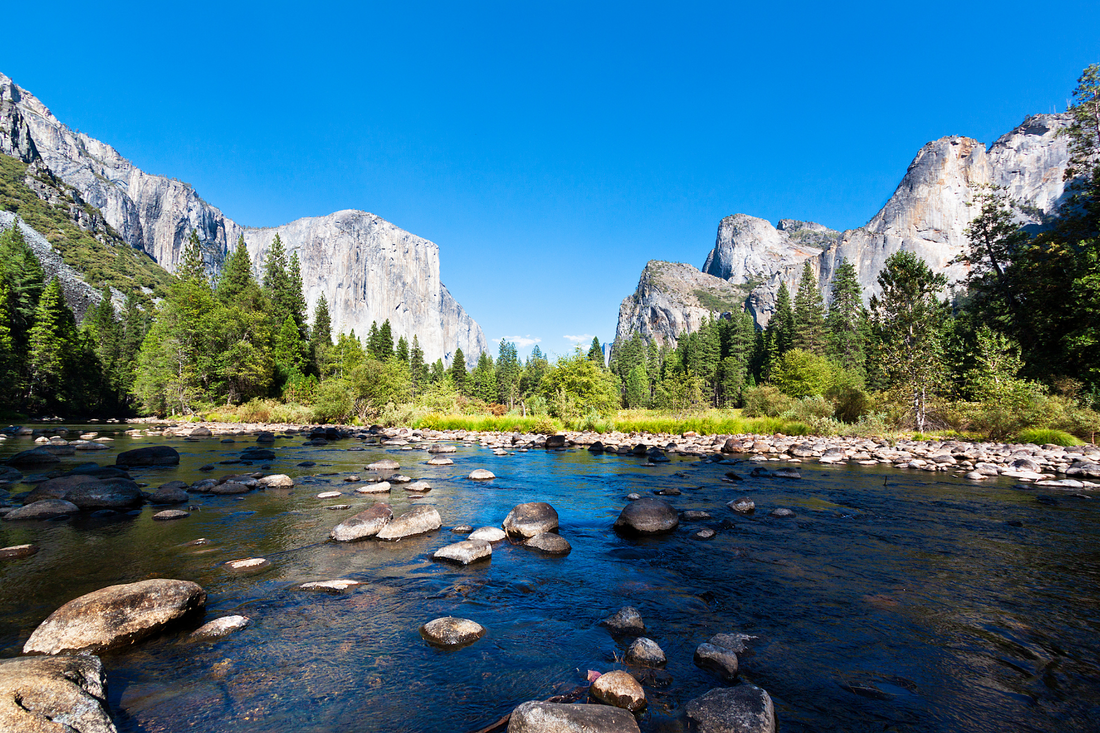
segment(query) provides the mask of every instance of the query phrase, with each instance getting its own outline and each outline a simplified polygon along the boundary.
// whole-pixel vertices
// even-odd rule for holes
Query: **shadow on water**
[[[645,731],[678,730],[685,702],[721,683],[692,664],[693,648],[717,632],[738,631],[758,636],[742,659],[742,676],[772,693],[783,731],[1050,731],[1094,729],[1100,717],[1100,516],[1096,501],[1066,496],[1054,506],[1038,503],[1032,489],[866,467],[801,465],[802,481],[750,477],[735,486],[720,480],[728,467],[692,458],[646,468],[638,458],[538,450],[500,457],[472,445],[459,446],[452,466],[427,466],[427,454],[340,441],[321,448],[303,446],[301,437],[277,439],[274,461],[235,464],[252,439],[187,441],[117,436],[111,450],[91,455],[103,465],[131,446],[169,442],[183,454],[179,467],[134,472],[149,486],[260,469],[289,474],[297,487],[229,497],[192,496],[198,510],[182,522],[154,523],[150,506],[136,516],[0,524],[0,546],[33,541],[43,549],[31,558],[0,564],[0,655],[15,656],[37,623],[67,600],[106,585],[159,576],[196,580],[209,592],[208,618],[242,612],[254,625],[215,643],[188,643],[183,629],[106,656],[112,711],[122,732],[385,730],[459,732],[482,728],[525,700],[547,697],[584,682],[586,671],[620,668],[626,642],[612,638],[597,622],[628,603],[638,607],[670,663],[646,690],[651,706],[639,722]],[[381,457],[396,458],[403,473],[433,485],[427,496],[412,496],[396,485],[387,499],[398,513],[418,504],[433,504],[444,519],[443,531],[394,543],[365,542],[340,545],[326,541],[331,526],[377,500],[355,494],[347,478]],[[573,552],[556,560],[504,542],[487,562],[463,569],[431,563],[430,552],[456,539],[452,525],[497,526],[514,504],[539,499],[553,503]],[[707,510],[712,518],[684,524],[671,536],[641,540],[621,538],[609,529],[630,492],[646,495],[670,487],[682,492],[667,499],[680,510]],[[420,639],[419,625],[443,614],[473,618],[488,629],[485,639],[453,653],[434,649]],[[301,582],[347,577],[364,583],[339,595],[302,592]],[[269,558],[273,567],[257,575],[232,575],[222,562],[252,556]],[[741,495],[755,500],[756,515],[735,515],[724,504]],[[499,477],[483,484],[464,477],[479,466]],[[25,438],[0,445],[2,457],[31,446]],[[711,541],[690,539],[703,526],[718,531]],[[768,516],[776,506],[795,510],[793,519]],[[336,490],[342,496],[321,501],[316,494]],[[210,544],[184,546],[203,536]]]

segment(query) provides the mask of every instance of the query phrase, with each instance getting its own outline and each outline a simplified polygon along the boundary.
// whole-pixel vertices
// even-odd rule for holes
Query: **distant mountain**
[[[678,278],[654,279],[649,262],[643,272],[636,292],[622,301],[616,338],[627,337],[635,331],[647,333],[645,312],[662,314],[655,322],[665,323],[664,338],[677,339],[698,317],[699,304],[669,305],[684,301],[685,288],[692,291],[697,274],[719,279],[746,293],[734,310],[744,304],[760,326],[766,325],[774,311],[776,294],[782,282],[794,293],[806,260],[820,278],[822,294],[828,299],[833,273],[843,257],[855,266],[867,299],[877,290],[877,277],[889,256],[901,250],[914,252],[954,282],[965,276],[965,266],[952,263],[966,245],[965,230],[978,212],[972,205],[980,185],[989,183],[1007,188],[1008,194],[1022,205],[1021,224],[1041,227],[1062,203],[1065,193],[1063,176],[1069,157],[1066,138],[1058,134],[1070,122],[1067,115],[1034,115],[988,147],[972,138],[950,136],[928,143],[918,153],[890,200],[865,226],[839,233],[820,224],[783,219],[776,228],[768,221],[739,213],[721,220],[714,247],[707,256],[701,272],[680,270]]]
[[[74,131],[56,119],[40,101],[0,73],[0,153],[45,168],[98,212],[120,239],[149,256],[168,272],[174,271],[191,230],[198,232],[210,272],[217,274],[229,248],[243,234],[257,271],[276,233],[281,235],[289,253],[298,252],[307,302],[311,312],[322,292],[329,301],[333,330],[366,334],[372,321],[389,319],[395,336],[418,337],[428,361],[442,358],[449,363],[456,347],[461,347],[469,360],[489,348],[480,326],[462,309],[439,279],[439,246],[364,211],[342,211],[323,217],[304,218],[276,228],[258,229],[241,226],[202,199],[188,183],[138,170],[111,146]]]

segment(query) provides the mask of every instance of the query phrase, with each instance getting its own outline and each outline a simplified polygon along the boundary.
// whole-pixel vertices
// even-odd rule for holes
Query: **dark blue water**
[[[538,451],[500,457],[473,446],[459,447],[454,466],[430,467],[424,451],[348,450],[357,440],[304,448],[299,438],[279,438],[270,470],[294,476],[297,488],[235,497],[193,497],[200,510],[181,522],[153,523],[151,506],[136,517],[37,523],[0,522],[0,546],[33,541],[43,549],[30,559],[0,563],[0,656],[15,656],[35,626],[63,602],[103,586],[154,577],[193,579],[209,592],[207,618],[236,613],[252,617],[253,626],[215,643],[187,643],[182,630],[106,656],[112,712],[121,731],[172,733],[186,731],[472,731],[491,724],[522,701],[549,697],[583,683],[586,671],[619,668],[624,649],[597,622],[628,603],[640,608],[651,635],[668,655],[667,677],[646,690],[650,706],[640,720],[643,731],[681,731],[684,704],[720,682],[692,665],[693,648],[717,632],[739,631],[759,637],[742,660],[742,677],[771,692],[783,731],[1051,731],[1100,730],[1100,501],[1060,494],[1055,505],[1039,503],[1034,489],[875,468],[801,464],[802,481],[749,478],[737,486],[720,481],[730,467],[687,458],[648,468],[638,458]],[[384,456],[399,460],[404,474],[430,481],[433,492],[412,499],[396,485],[389,499],[397,513],[414,504],[432,504],[443,517],[444,531],[395,543],[327,543],[330,527],[375,501],[355,495],[342,479]],[[491,561],[464,570],[430,561],[432,551],[459,538],[446,530],[460,524],[497,526],[515,503],[550,501],[573,552],[557,560],[506,544],[496,547]],[[674,487],[684,493],[667,499],[679,509],[706,509],[715,517],[658,539],[627,540],[610,531],[627,494]],[[180,467],[138,472],[151,485],[242,471],[232,464],[201,474],[197,466],[235,457],[252,439],[229,444],[120,436],[111,451],[63,459],[111,464],[116,453],[139,444],[168,442],[184,454]],[[436,650],[420,640],[419,625],[443,614],[475,619],[489,630],[483,640],[453,653]],[[301,582],[349,577],[365,583],[338,596],[299,591]],[[222,561],[263,556],[274,566],[258,576],[225,572]],[[745,494],[757,502],[756,516],[738,517],[724,503]],[[468,482],[463,476],[481,466],[499,476],[489,483]],[[30,446],[27,438],[0,445],[0,457]],[[703,525],[719,531],[709,542],[689,538]],[[793,508],[794,520],[766,516],[774,507]],[[324,490],[345,490],[341,499],[317,500]],[[211,545],[181,547],[201,536]]]

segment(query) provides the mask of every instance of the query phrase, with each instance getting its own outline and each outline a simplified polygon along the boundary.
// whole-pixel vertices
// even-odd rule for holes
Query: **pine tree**
[[[603,367],[604,363],[603,350],[597,337],[593,337],[591,345],[587,355],[587,358]]]
[[[488,403],[495,402],[497,398],[497,387],[496,374],[492,357],[486,352],[481,352],[476,367],[469,373],[469,387],[471,395],[476,398]]]
[[[17,377],[15,367],[16,354],[9,324],[11,320],[9,305],[9,293],[6,281],[0,276],[0,409],[11,410],[17,406]]]
[[[276,329],[280,329],[287,316],[294,316],[295,299],[291,292],[292,286],[288,260],[281,238],[277,232],[264,262],[262,287],[265,294],[271,302],[271,321]],[[296,327],[298,322],[295,318]]]
[[[460,348],[456,348],[450,372],[454,386],[459,392],[465,394],[466,392],[467,373],[464,354]]]
[[[525,405],[527,400],[541,393],[544,379],[549,371],[550,365],[537,343],[533,348],[523,368],[520,379],[520,395]]]
[[[313,362],[318,373],[323,373],[323,366],[332,345],[331,323],[327,300],[323,292],[321,293],[314,311],[313,325],[311,331],[310,345],[313,356]]]
[[[309,340],[307,321],[308,306],[305,300],[298,253],[294,251],[290,257],[288,271],[288,308],[295,321],[301,337],[304,342]]]
[[[103,388],[104,396],[115,406],[121,406],[126,386],[123,382],[124,369],[122,363],[123,334],[122,325],[116,318],[109,287],[105,286],[101,292],[101,298],[98,304],[87,311],[82,327],[96,356],[100,370],[99,383]]]
[[[231,304],[253,280],[251,262],[242,234],[234,249],[225,260],[222,271],[217,282],[216,295],[223,304]]]
[[[721,360],[721,335],[718,321],[705,316],[699,330],[698,352],[698,366],[696,374],[701,378],[706,385],[709,401],[716,406],[719,389],[719,371]]]
[[[767,330],[770,336],[771,341],[769,345],[774,352],[775,356],[781,356],[793,347],[794,331],[794,317],[789,292],[785,283],[781,283],[777,295],[775,312],[768,324]]]
[[[18,223],[14,224],[0,235],[0,278],[7,286],[7,303],[14,349],[19,353],[26,353],[28,335],[33,323],[38,303],[45,286],[45,275],[37,257],[25,239]]]
[[[626,379],[624,394],[624,402],[627,409],[642,409],[649,406],[650,396],[649,381],[643,364],[636,364],[631,370]]]
[[[826,320],[827,342],[827,355],[844,368],[861,375],[864,371],[866,359],[865,346],[867,339],[867,316],[862,299],[862,290],[855,267],[847,259],[842,259],[834,274],[830,301]]]
[[[276,337],[274,352],[275,365],[286,375],[299,374],[303,373],[305,362],[304,345],[301,339],[299,330],[294,320],[293,315],[288,313]]]
[[[394,353],[396,360],[402,364],[408,365],[410,356],[408,343],[404,336],[400,336],[398,340]]]
[[[520,386],[521,370],[517,348],[514,344],[502,338],[499,345],[498,358],[496,362],[496,380],[498,393],[497,398],[501,404],[507,405],[509,409],[513,409],[520,396]]]
[[[443,383],[447,375],[447,371],[444,366],[442,359],[438,359],[431,364],[429,376],[430,382],[434,385],[438,385]]]
[[[381,360],[388,361],[394,357],[394,342],[390,323],[387,318],[378,329],[377,338],[377,344],[372,351],[372,355]]]
[[[818,280],[812,269],[811,263],[808,259],[805,263],[794,302],[794,330],[792,344],[794,348],[799,348],[814,354],[821,355],[825,353],[826,340],[825,333],[825,310],[823,300],[818,287]]]
[[[50,280],[43,292],[37,307],[33,325],[28,335],[29,346],[28,367],[31,405],[38,409],[56,409],[72,399],[69,389],[78,350],[78,337],[74,316],[65,303],[59,280],[55,278]]]
[[[410,354],[410,373],[414,394],[418,394],[424,390],[428,385],[430,378],[427,365],[425,364],[423,351],[419,343],[418,338],[414,333]]]
[[[933,273],[923,260],[908,251],[899,251],[887,259],[877,280],[882,292],[871,299],[872,324],[879,344],[881,362],[889,385],[911,408],[917,430],[923,433],[926,423],[928,404],[939,386],[942,376],[940,329],[943,310],[935,295],[947,285],[945,275]]]
[[[184,247],[181,259],[177,268],[176,274],[180,281],[208,282],[207,272],[203,255],[202,244],[196,231],[192,229],[188,242]]]

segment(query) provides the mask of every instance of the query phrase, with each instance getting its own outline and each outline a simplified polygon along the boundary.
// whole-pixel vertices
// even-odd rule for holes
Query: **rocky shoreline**
[[[499,451],[542,449],[584,449],[596,453],[648,456],[659,461],[667,454],[691,457],[721,459],[735,455],[749,461],[813,462],[831,465],[886,465],[899,469],[954,473],[974,481],[1003,477],[1050,488],[1095,490],[1100,487],[1100,446],[1093,444],[1065,447],[1049,444],[1042,445],[948,440],[890,440],[880,437],[844,437],[765,435],[701,435],[691,432],[681,434],[566,432],[555,435],[525,433],[371,427],[274,424],[200,423],[171,423],[127,430],[130,435],[193,438],[221,436],[225,438],[272,433],[320,435],[379,440],[383,446],[402,447],[420,443],[459,442]]]

